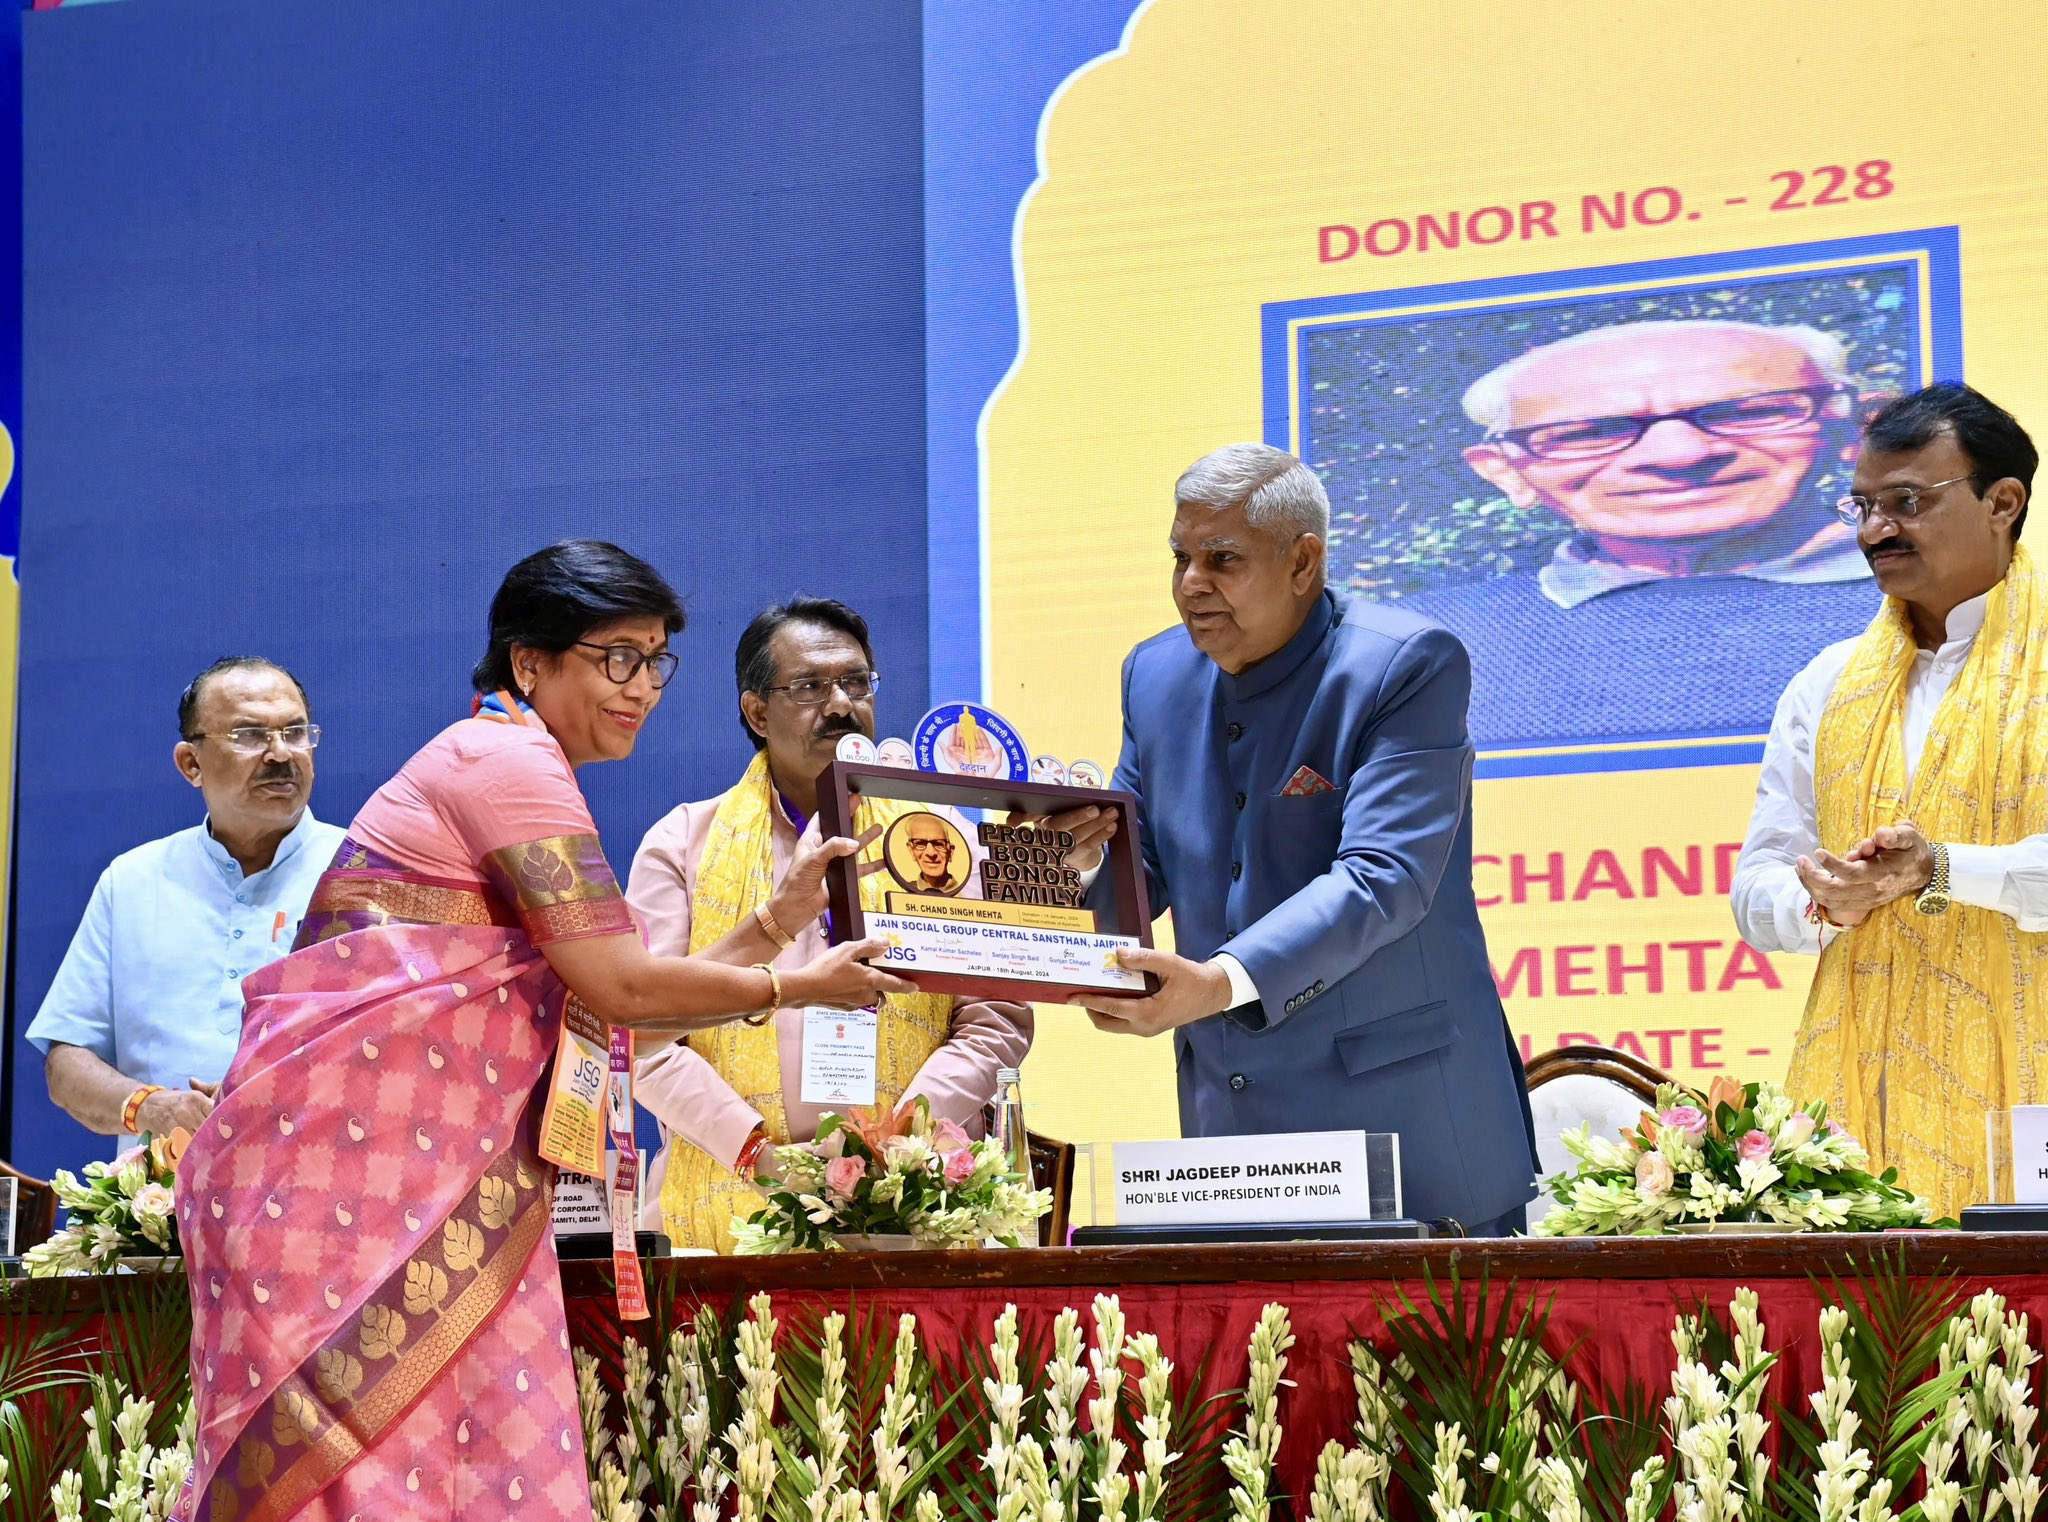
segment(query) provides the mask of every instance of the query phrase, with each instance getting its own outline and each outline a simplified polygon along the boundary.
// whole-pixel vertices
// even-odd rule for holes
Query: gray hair
[[[1240,443],[1221,447],[1200,458],[1181,475],[1175,486],[1175,505],[1197,505],[1219,510],[1242,507],[1248,526],[1270,531],[1290,542],[1304,533],[1327,539],[1330,513],[1328,495],[1318,475],[1289,452],[1261,443]]]
[[[1496,434],[1511,425],[1515,384],[1526,370],[1542,360],[1558,354],[1647,335],[1670,335],[1676,330],[1730,332],[1777,339],[1802,349],[1827,383],[1846,384],[1849,378],[1846,346],[1840,338],[1809,325],[1770,325],[1723,319],[1667,319],[1613,325],[1591,329],[1526,351],[1483,375],[1463,393],[1462,406],[1469,419]]]

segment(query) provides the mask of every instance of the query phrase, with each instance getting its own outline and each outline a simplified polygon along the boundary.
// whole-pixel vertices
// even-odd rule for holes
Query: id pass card
[[[875,1011],[808,1009],[804,1012],[801,1094],[802,1103],[834,1107],[873,1106],[876,1096],[879,1019]]]

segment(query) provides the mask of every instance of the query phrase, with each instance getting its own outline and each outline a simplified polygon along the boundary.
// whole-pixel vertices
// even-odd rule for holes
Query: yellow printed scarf
[[[1787,1087],[1802,1101],[1818,1098],[1869,1148],[1875,1172],[1896,1165],[1903,1185],[1930,1198],[1941,1216],[1988,1197],[1985,1112],[2048,1099],[2048,934],[2023,932],[2007,914],[1957,903],[1941,916],[1920,915],[1911,896],[1895,901],[1833,940],[1822,954],[1795,1045]],[[1815,780],[1819,840],[1839,854],[1882,825],[1910,818],[1928,839],[1951,844],[2006,845],[2048,829],[2048,580],[2019,547],[2006,578],[1989,594],[1985,622],[1958,676],[1940,702],[1908,795],[1905,783],[1904,694],[1917,651],[1903,605],[1892,598],[1860,639],[1823,710],[1816,741]]]
[[[698,954],[725,936],[770,895],[773,884],[773,832],[776,803],[764,751],[716,808],[696,877],[689,953]],[[764,1201],[753,1187],[702,1151],[677,1139],[671,1146],[660,1202],[666,1231],[675,1245],[732,1251],[731,1222],[752,1213]],[[762,1118],[769,1141],[783,1145],[791,1140],[784,1107],[777,1021],[756,1027],[734,1022],[689,1035],[688,1043]],[[877,1106],[894,1106],[925,1062],[949,1037],[954,1000],[948,995],[888,995],[879,1008]],[[923,806],[862,798],[856,809],[857,829],[889,824]],[[867,913],[884,909],[882,873],[863,877],[860,897]],[[869,848],[869,859],[879,858],[881,840]]]

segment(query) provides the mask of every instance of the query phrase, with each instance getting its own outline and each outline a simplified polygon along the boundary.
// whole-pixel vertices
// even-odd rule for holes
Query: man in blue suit
[[[1289,453],[1245,443],[1205,455],[1179,479],[1170,545],[1180,626],[1138,645],[1123,665],[1124,741],[1114,784],[1140,796],[1142,848],[1155,913],[1172,908],[1180,955],[1135,949],[1124,962],[1162,979],[1153,996],[1081,996],[1098,1029],[1144,1036],[1173,1032],[1183,1132],[1199,1136],[1342,1129],[1399,1132],[1407,1214],[1452,1221],[1475,1236],[1520,1230],[1536,1169],[1524,1075],[1490,971],[1471,880],[1473,751],[1465,729],[1470,670],[1464,648],[1447,630],[1399,609],[1337,599],[1325,585],[1328,498],[1317,476]]]

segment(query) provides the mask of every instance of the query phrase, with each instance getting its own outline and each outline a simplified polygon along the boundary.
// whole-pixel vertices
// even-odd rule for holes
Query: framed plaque
[[[851,857],[832,862],[827,883],[833,943],[885,934],[891,945],[882,965],[929,993],[1059,1003],[1082,991],[1147,995],[1159,986],[1156,977],[1122,968],[1115,957],[1119,948],[1152,946],[1151,917],[1138,841],[1137,799],[1129,793],[1088,787],[955,775],[840,759],[833,762],[819,779],[819,821],[825,835],[855,836],[855,810],[862,800],[899,805],[879,842],[878,902],[864,907],[859,870]],[[1119,821],[1090,889],[1066,862],[1073,837],[1005,822],[1012,813],[1043,817],[1090,805],[1115,811]]]

